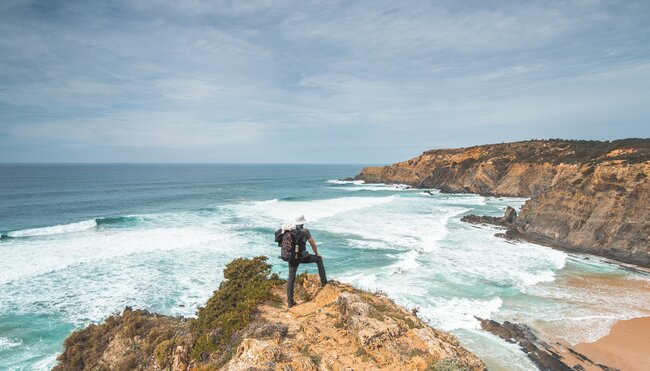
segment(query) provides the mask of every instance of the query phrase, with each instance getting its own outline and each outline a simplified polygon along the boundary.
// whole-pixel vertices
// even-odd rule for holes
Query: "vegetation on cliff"
[[[229,263],[224,271],[224,280],[204,307],[199,308],[196,319],[192,321],[192,333],[195,340],[191,354],[193,359],[205,362],[209,360],[211,355],[221,355],[221,362],[227,361],[227,357],[233,353],[235,345],[232,341],[236,334],[248,325],[251,321],[258,305],[263,302],[271,300],[281,303],[281,299],[272,293],[272,288],[285,282],[279,278],[277,274],[271,274],[271,265],[266,263],[267,257],[261,256],[250,259],[238,258]]]
[[[283,281],[273,274],[264,256],[250,259],[236,259],[225,268],[223,282],[194,319],[176,318],[128,308],[121,314],[110,316],[101,324],[89,326],[72,334],[66,339],[64,352],[59,356],[56,370],[121,370],[125,369],[160,370],[216,369],[233,370],[249,369],[272,370],[322,370],[351,368],[366,369],[392,369],[452,371],[486,369],[482,361],[459,345],[454,336],[431,328],[409,311],[380,295],[368,293],[334,281],[321,289],[317,276],[302,274],[296,292],[300,304],[288,310],[285,305]]]
[[[161,368],[165,368],[171,364],[168,355],[176,345],[188,345],[190,341],[189,334],[189,323],[183,319],[159,315],[143,310],[133,310],[128,307],[119,315],[113,315],[105,319],[102,324],[91,324],[84,329],[73,332],[64,342],[64,351],[58,358],[58,364],[54,367],[54,371],[73,370],[124,370],[141,369],[153,364],[158,364]]]

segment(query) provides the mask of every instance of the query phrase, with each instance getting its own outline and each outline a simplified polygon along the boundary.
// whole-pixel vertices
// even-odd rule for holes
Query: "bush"
[[[469,368],[463,366],[461,362],[454,358],[445,358],[430,365],[427,369],[427,371],[469,371]]]
[[[116,314],[108,317],[102,324],[93,324],[83,329],[74,332],[64,341],[64,352],[56,359],[60,362],[55,366],[53,370],[103,369],[112,367],[102,359],[111,341],[119,341],[128,342],[128,339],[138,338],[142,340],[129,348],[118,363],[111,366],[117,369],[127,369],[148,368],[149,357],[153,354],[156,361],[160,366],[169,364],[173,345],[177,343],[184,343],[184,336],[187,332],[186,325],[177,318],[157,315],[144,310],[133,310],[127,306],[121,315]]]
[[[273,298],[272,288],[285,282],[275,274],[271,274],[271,265],[266,263],[267,257],[261,256],[250,259],[238,258],[229,263],[224,271],[224,280],[204,307],[199,308],[196,319],[192,323],[191,330],[196,340],[192,349],[191,355],[194,360],[206,362],[212,353],[229,354],[237,347],[237,333],[250,323],[257,306],[263,302]]]

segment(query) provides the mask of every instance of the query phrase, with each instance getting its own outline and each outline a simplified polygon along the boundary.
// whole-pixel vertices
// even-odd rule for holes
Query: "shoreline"
[[[611,368],[635,371],[647,371],[650,364],[650,335],[650,315],[628,319],[618,320],[611,325],[607,334],[592,342],[582,342],[571,345],[556,337],[551,333],[546,333],[548,343],[541,341],[548,346],[545,350],[552,355],[560,355],[566,365],[580,365],[587,370],[597,370]],[[477,221],[469,220],[462,220],[470,224],[501,227],[505,229],[504,233],[497,233],[496,236],[509,240],[531,243],[589,259],[598,258],[605,262],[629,271],[646,275],[650,275],[650,265],[645,265],[637,259],[620,260],[613,256],[606,254],[600,254],[596,251],[570,245],[565,242],[549,238],[545,236],[524,233],[517,228],[515,223],[507,224],[504,217],[486,217],[470,215],[470,217],[476,217]],[[487,193],[462,192],[461,194],[474,194],[484,197],[512,197]],[[425,189],[412,184],[403,183],[417,189]],[[535,364],[540,361],[528,356]],[[437,189],[442,193],[452,193],[441,189]],[[535,332],[540,331],[535,327],[530,328]],[[391,182],[381,182],[385,184],[396,184]],[[375,183],[363,180],[367,183]]]
[[[574,348],[597,363],[623,370],[638,371],[647,370],[648,365],[650,365],[650,333],[650,316],[617,321],[611,328],[608,334],[593,342],[576,344]]]
[[[466,148],[430,150],[408,160],[389,165],[364,168],[356,175],[345,180],[363,180],[368,183],[402,183],[418,188],[434,188],[443,193],[470,193],[484,196],[529,197],[517,215],[522,223],[511,222],[511,227],[529,241],[573,252],[584,252],[631,264],[650,268],[650,255],[647,232],[650,215],[648,207],[650,187],[650,139],[592,142],[560,140],[538,140],[482,145]]]

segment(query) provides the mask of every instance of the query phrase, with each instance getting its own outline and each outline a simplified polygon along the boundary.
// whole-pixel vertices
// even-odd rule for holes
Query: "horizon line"
[[[63,161],[59,162],[6,162],[0,161],[0,165],[382,165],[379,163],[343,163],[305,162],[67,162]]]

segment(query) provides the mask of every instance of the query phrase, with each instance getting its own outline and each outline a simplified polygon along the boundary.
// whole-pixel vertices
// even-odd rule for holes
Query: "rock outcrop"
[[[247,291],[247,299],[234,301],[231,305],[241,310],[231,311],[223,306],[213,307],[210,302],[200,309],[196,319],[175,318],[127,308],[122,314],[109,317],[103,324],[90,326],[74,333],[65,342],[65,349],[55,370],[105,369],[110,370],[138,369],[143,370],[192,370],[196,369],[251,370],[487,370],[482,361],[461,346],[453,335],[431,328],[410,311],[401,307],[382,295],[365,292],[345,284],[332,282],[321,289],[317,275],[300,275],[297,281],[296,296],[298,304],[290,309],[286,307],[285,290],[274,276],[268,277],[269,272],[262,259],[249,265],[248,259],[240,259],[238,268],[259,273],[240,276],[232,269],[232,263],[226,269],[228,279],[213,296],[223,301],[231,282],[241,290]],[[256,298],[266,296],[265,283],[273,283],[269,288],[272,297],[258,302]],[[256,302],[254,310],[248,311],[241,304]]]
[[[615,370],[605,365],[599,364],[573,349],[569,346],[560,342],[548,343],[543,341],[536,335],[532,329],[525,325],[508,322],[501,323],[491,320],[477,318],[480,322],[483,329],[496,335],[508,342],[519,345],[527,356],[540,370],[559,371],[584,370],[597,370],[612,371]]]
[[[411,160],[384,167],[366,167],[354,179],[368,182],[403,183],[422,188],[437,188],[444,192],[466,192],[496,196],[530,197],[513,224],[518,226],[509,233],[534,242],[574,251],[590,253],[646,267],[650,267],[650,139],[627,139],[609,142],[548,140],[521,142],[480,146],[468,148],[428,151]]]

